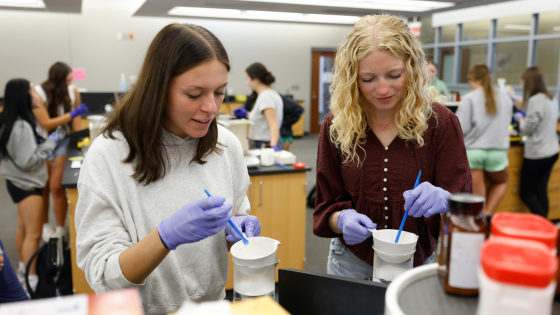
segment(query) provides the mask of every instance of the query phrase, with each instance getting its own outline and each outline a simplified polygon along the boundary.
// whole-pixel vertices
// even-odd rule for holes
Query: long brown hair
[[[146,181],[145,185],[163,178],[168,170],[169,156],[165,148],[161,128],[165,115],[165,109],[168,102],[168,92],[172,79],[204,62],[216,59],[223,63],[229,72],[230,68],[228,56],[221,42],[208,30],[200,26],[189,24],[181,24],[175,23],[166,26],[156,35],[149,47],[136,83],[120,101],[112,115],[108,116],[108,123],[103,133],[107,137],[114,139],[113,132],[120,131],[128,143],[130,152],[123,163],[136,163],[135,172],[132,177],[139,182]],[[217,148],[218,130],[215,118],[209,126],[208,134],[199,139],[195,155],[191,161],[201,164],[207,163],[202,159],[213,152],[219,153],[223,150]]]
[[[48,79],[44,82],[41,85],[47,97],[46,106],[50,117],[53,118],[59,116],[59,105],[62,104],[64,109],[64,113],[68,113],[72,107],[71,100],[68,91],[68,86],[66,83],[66,79],[68,75],[72,70],[66,63],[61,62],[57,62],[51,66],[48,73]],[[63,128],[70,132],[69,124],[66,124]]]
[[[523,102],[524,108],[527,104],[529,98],[539,93],[542,93],[546,95],[552,100],[554,96],[547,89],[543,74],[537,66],[533,66],[528,68],[522,73],[521,78],[524,82],[523,87]]]
[[[494,88],[492,84],[492,80],[490,72],[488,68],[485,64],[477,64],[469,71],[469,75],[473,77],[475,81],[479,81],[483,88],[485,96],[486,104],[485,103],[486,111],[490,114],[495,115],[497,111],[497,107],[495,97]]]

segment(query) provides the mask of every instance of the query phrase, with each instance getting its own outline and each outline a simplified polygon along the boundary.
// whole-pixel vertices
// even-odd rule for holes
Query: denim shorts
[[[333,238],[331,240],[327,265],[327,272],[328,274],[365,280],[371,280],[373,275],[373,267],[356,256],[343,245],[339,238]],[[434,262],[434,254],[433,254],[424,261],[424,264],[429,264]]]
[[[469,165],[471,169],[482,169],[488,172],[498,172],[503,170],[508,167],[509,163],[508,156],[508,150],[486,149],[466,149]]]
[[[62,156],[66,156],[67,154],[68,146],[69,142],[69,138],[63,138],[65,139],[60,139],[57,143],[55,148],[52,153],[47,159],[49,161],[53,161],[55,157]]]

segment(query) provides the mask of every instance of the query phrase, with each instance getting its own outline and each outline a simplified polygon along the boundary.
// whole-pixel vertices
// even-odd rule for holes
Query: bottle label
[[[482,233],[472,233],[456,232],[452,234],[451,241],[448,284],[452,287],[463,289],[477,289],[479,288],[477,271],[480,263],[480,249],[485,239],[485,235]]]

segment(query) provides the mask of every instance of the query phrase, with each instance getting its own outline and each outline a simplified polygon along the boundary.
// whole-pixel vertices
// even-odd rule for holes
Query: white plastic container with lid
[[[539,242],[501,237],[493,237],[485,242],[481,248],[481,267],[478,272],[480,289],[478,310],[477,315],[503,314],[514,315],[551,315],[552,307],[556,285],[555,276],[558,266],[557,258],[551,252],[549,248]]]
[[[556,252],[558,232],[553,223],[541,216],[535,214],[519,213],[496,213],[491,220],[491,236],[500,236],[518,239],[532,240],[542,243],[551,249],[554,255]]]

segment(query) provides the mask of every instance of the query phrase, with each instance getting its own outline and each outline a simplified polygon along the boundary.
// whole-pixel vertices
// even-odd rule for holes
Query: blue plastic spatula
[[[240,237],[243,242],[243,244],[248,245],[249,241],[248,240],[242,233],[235,225],[230,219],[228,222],[235,231]],[[204,190],[208,197],[210,197],[211,196],[209,192],[206,190]]]
[[[396,238],[395,243],[398,243],[399,239],[405,223],[406,219],[408,215],[408,210],[406,210],[404,215],[403,219],[402,219],[400,227]],[[421,170],[420,170],[418,175],[413,189],[414,189],[418,186],[420,177],[421,175]]]

